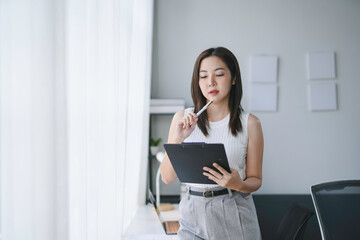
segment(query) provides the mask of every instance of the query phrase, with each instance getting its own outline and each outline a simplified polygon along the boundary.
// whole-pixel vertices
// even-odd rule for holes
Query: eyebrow
[[[221,68],[216,68],[215,71],[221,70],[225,70],[226,69],[219,67]],[[200,72],[207,72],[207,70],[200,70]]]

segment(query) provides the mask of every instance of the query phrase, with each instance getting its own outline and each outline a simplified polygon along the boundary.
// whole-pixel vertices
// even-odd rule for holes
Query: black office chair
[[[323,240],[342,239],[352,240],[353,239],[360,240],[360,180],[342,180],[340,181],[336,181],[319,184],[311,186],[311,193],[317,216]]]
[[[278,227],[275,239],[280,240],[302,240],[304,236],[304,234],[307,224],[308,221],[311,217],[314,214],[312,210],[306,208],[296,203],[293,203],[288,210],[284,215]]]

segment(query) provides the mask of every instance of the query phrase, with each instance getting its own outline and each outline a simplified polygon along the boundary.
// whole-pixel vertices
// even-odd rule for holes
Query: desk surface
[[[122,237],[126,240],[164,240],[177,239],[177,235],[166,235],[159,219],[155,211],[150,204],[139,207],[135,216],[133,220]]]

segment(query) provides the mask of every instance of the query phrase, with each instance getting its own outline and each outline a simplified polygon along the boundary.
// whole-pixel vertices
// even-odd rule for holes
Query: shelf
[[[151,99],[150,102],[150,114],[173,114],[185,108],[185,100],[183,99]]]
[[[184,109],[184,106],[151,106],[150,109],[150,114],[173,114],[179,111]]]

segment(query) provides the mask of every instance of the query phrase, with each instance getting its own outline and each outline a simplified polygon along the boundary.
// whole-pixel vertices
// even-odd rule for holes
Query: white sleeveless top
[[[236,137],[232,136],[229,126],[230,113],[223,119],[219,121],[215,122],[209,122],[209,127],[208,131],[209,135],[206,137],[201,131],[197,125],[196,125],[194,130],[189,137],[184,140],[184,142],[194,142],[217,143],[223,143],[230,167],[236,169],[242,179],[246,179],[246,160],[248,140],[247,125],[249,113],[242,112],[240,119],[242,124],[242,131],[238,133]],[[186,185],[197,188],[204,189],[210,189],[215,188],[220,186],[216,183],[212,184],[198,184],[186,183]],[[185,116],[191,112],[193,112],[195,108],[186,108],[184,114]]]

